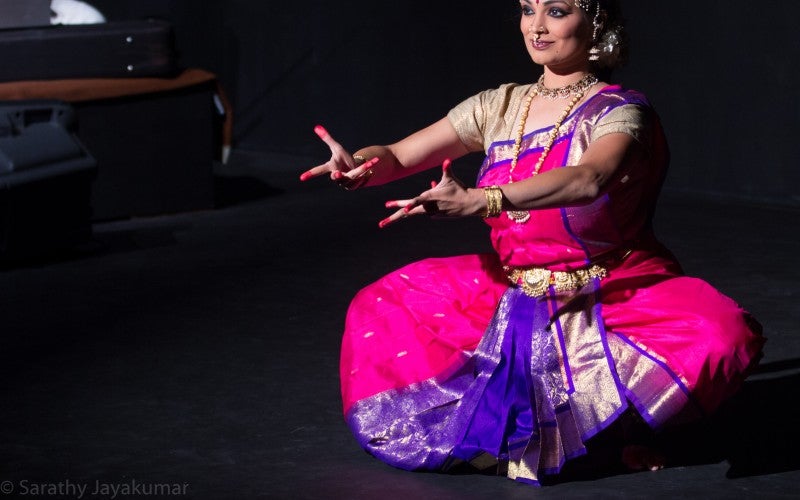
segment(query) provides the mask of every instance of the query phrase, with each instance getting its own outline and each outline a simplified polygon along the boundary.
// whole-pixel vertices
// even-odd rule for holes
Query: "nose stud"
[[[541,26],[535,30],[534,37],[534,42],[538,42],[540,39],[545,30],[543,26]],[[533,32],[534,30],[532,25],[528,32]]]

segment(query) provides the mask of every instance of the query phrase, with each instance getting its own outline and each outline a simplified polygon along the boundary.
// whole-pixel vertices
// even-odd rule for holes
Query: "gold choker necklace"
[[[535,86],[539,95],[547,99],[563,99],[579,93],[584,94],[590,88],[598,82],[598,77],[591,73],[588,73],[579,81],[569,85],[552,89],[544,86],[544,74],[541,75]]]
[[[574,95],[555,123],[549,134],[548,142],[544,147],[531,175],[534,176],[538,174],[558,135],[559,129],[574,107],[583,97],[588,89],[598,81],[596,76],[588,73],[584,78],[574,84],[557,89],[547,89],[542,85],[543,75],[533,87],[525,101],[512,152],[512,158],[509,170],[509,183],[514,183],[513,174],[521,152],[521,145],[525,126],[533,98],[541,94],[542,89],[552,92],[559,92],[569,89],[567,95]],[[507,216],[519,224],[527,223],[531,216],[531,211],[507,211]],[[588,86],[586,82],[591,82]]]

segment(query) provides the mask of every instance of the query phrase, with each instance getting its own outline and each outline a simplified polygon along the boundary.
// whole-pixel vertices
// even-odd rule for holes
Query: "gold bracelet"
[[[356,164],[356,168],[366,162],[366,158],[364,156],[360,155],[353,155],[352,157],[354,160]]]
[[[502,211],[502,205],[503,193],[499,186],[495,185],[484,187],[483,189],[487,204],[485,212],[481,216],[485,218],[494,218],[499,216]]]

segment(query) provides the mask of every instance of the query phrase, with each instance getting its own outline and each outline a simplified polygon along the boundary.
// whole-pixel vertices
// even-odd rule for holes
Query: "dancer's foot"
[[[622,461],[625,466],[632,470],[647,470],[654,471],[662,469],[666,464],[666,457],[656,449],[641,445],[635,445],[631,444],[624,447],[622,451]]]

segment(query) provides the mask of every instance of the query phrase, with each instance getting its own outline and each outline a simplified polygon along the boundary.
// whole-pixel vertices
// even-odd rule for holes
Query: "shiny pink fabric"
[[[466,352],[473,350],[479,341],[507,284],[500,272],[499,260],[489,255],[465,255],[452,257],[428,259],[405,266],[360,291],[348,310],[341,354],[340,374],[344,411],[348,410],[354,402],[389,389],[403,387],[444,374],[464,363]]]
[[[737,303],[700,279],[679,275],[676,264],[670,258],[647,251],[636,251],[626,258],[602,283],[602,315],[607,332],[623,335],[663,361],[682,379],[698,404],[709,413],[739,388],[741,382],[759,358],[764,341],[758,325]]]

